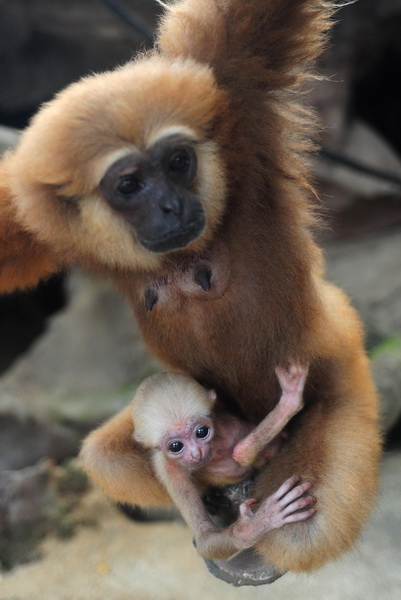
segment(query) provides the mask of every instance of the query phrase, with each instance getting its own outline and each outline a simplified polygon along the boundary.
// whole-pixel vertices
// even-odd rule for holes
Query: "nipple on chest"
[[[158,301],[159,297],[157,293],[154,289],[150,288],[148,288],[145,292],[145,308],[146,312],[151,312],[153,308]]]
[[[194,279],[195,283],[199,285],[205,292],[209,292],[211,290],[211,286],[212,272],[211,268],[207,266],[201,266],[194,274]]]
[[[204,295],[213,294],[213,270],[211,266],[207,264],[201,264],[193,267],[175,271],[161,280],[150,282],[144,292],[144,303],[145,311],[149,313],[157,306],[169,309],[177,309],[185,297],[197,297],[200,299],[206,299]]]

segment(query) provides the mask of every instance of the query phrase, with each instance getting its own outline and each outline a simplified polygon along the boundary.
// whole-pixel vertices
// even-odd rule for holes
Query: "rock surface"
[[[27,417],[33,416],[43,421],[76,423],[77,427],[98,422],[110,416],[129,401],[137,383],[157,367],[145,349],[127,303],[105,283],[77,273],[70,278],[70,301],[66,309],[50,319],[47,329],[26,354],[22,356],[0,380],[0,415],[9,413]]]
[[[15,129],[7,127],[0,126],[0,155],[10,148],[14,147],[18,143],[19,137],[19,133]]]
[[[216,579],[209,573],[193,547],[191,533],[181,521],[148,524],[129,522],[99,491],[93,490],[86,496],[77,511],[76,518],[83,520],[96,516],[97,527],[82,527],[72,539],[62,541],[49,537],[41,544],[42,560],[15,568],[11,573],[4,573],[0,581],[0,599],[7,600],[96,600],[103,598],[110,600],[222,600],[265,600],[269,598],[276,600],[287,600],[291,598],[298,600],[376,600],[380,598],[387,600],[399,600],[401,588],[401,547],[400,543],[401,521],[399,502],[401,495],[401,449],[389,453],[383,461],[381,490],[376,509],[355,549],[338,561],[311,575],[287,574],[269,586],[233,589],[230,585]]]

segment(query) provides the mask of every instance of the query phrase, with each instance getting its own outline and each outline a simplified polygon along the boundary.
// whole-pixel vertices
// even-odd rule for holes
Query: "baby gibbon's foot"
[[[303,407],[303,396],[304,388],[308,371],[308,366],[300,363],[290,362],[288,365],[276,367],[275,371],[279,381],[282,391],[280,399],[278,403],[272,411],[270,411],[254,430],[236,445],[233,451],[233,457],[236,462],[244,467],[254,466],[259,456],[264,462],[269,458],[268,445],[274,440],[279,441],[281,445],[283,440],[278,437],[282,432],[284,428],[294,415],[298,413]],[[274,447],[274,443],[271,449],[273,453],[278,452],[281,446]],[[267,450],[265,457],[263,457],[263,450]]]
[[[308,372],[308,366],[294,362],[285,367],[281,366],[276,367],[275,372],[279,381],[282,391],[282,397],[280,401],[285,397],[288,403],[292,400],[293,404],[297,407],[302,399],[306,379]]]
[[[267,532],[281,527],[286,524],[309,519],[316,513],[315,498],[307,493],[312,487],[312,482],[299,483],[301,478],[294,475],[284,482],[276,492],[264,500],[255,513],[250,507],[258,501],[253,498],[242,503],[240,507],[240,517],[233,527],[233,535],[239,539],[241,545],[250,547],[254,545],[264,537]]]

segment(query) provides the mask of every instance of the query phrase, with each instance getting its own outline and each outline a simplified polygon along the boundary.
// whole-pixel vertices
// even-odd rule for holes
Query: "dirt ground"
[[[85,495],[80,508],[82,518],[97,521],[96,527],[81,527],[76,535],[68,540],[47,538],[41,546],[41,559],[18,567],[2,576],[0,582],[0,600],[166,600],[249,600],[289,600],[385,600],[401,600],[401,450],[387,453],[383,461],[381,490],[376,509],[356,548],[340,560],[311,575],[287,574],[269,586],[234,588],[210,575],[192,545],[190,532],[181,521],[154,524],[131,522],[109,502],[96,488]]]

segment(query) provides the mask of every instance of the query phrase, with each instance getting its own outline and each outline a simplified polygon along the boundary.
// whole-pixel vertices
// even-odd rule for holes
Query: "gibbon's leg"
[[[281,571],[308,571],[321,567],[326,561],[334,559],[352,546],[371,510],[377,485],[377,470],[380,453],[380,442],[377,425],[375,392],[367,368],[367,363],[364,356],[332,369],[332,375],[325,380],[325,397],[306,407],[296,418],[297,422],[294,426],[280,453],[271,460],[258,478],[254,492],[256,498],[263,498],[270,494],[284,478],[295,472],[313,485],[317,514],[307,521],[287,525],[279,530],[269,532],[256,548],[266,562],[272,564]]]
[[[84,440],[80,455],[83,461],[85,469],[90,477],[97,483],[110,498],[119,503],[137,505],[144,507],[167,505],[173,503],[162,485],[158,482],[151,463],[151,452],[145,449],[133,440],[134,427],[131,412],[131,406],[127,406],[107,422],[94,431]]]
[[[313,507],[314,501],[313,497],[307,494],[312,485],[308,481],[300,484],[298,478],[293,476],[283,483],[276,492],[264,500],[254,513],[250,506],[258,501],[254,499],[247,500],[240,505],[240,514],[236,522],[224,529],[220,529],[215,526],[207,513],[200,496],[190,475],[181,465],[167,460],[159,453],[155,455],[157,472],[194,535],[197,549],[201,556],[208,558],[228,559],[244,548],[249,548],[269,531],[281,527],[287,523],[310,518],[315,512]],[[298,512],[301,508],[306,510]]]
[[[8,155],[0,162],[0,289],[0,293],[9,293],[19,289],[23,289],[35,286],[41,279],[47,277],[61,269],[46,246],[36,241],[31,233],[19,223],[13,202],[13,198],[8,181]]]
[[[296,414],[303,408],[303,393],[308,371],[308,366],[296,363],[290,363],[288,367],[280,366],[275,369],[282,391],[280,399],[278,403],[275,407],[259,424],[253,431],[236,445],[233,452],[233,456],[236,462],[243,466],[250,466],[254,464],[257,457],[263,450],[284,428],[291,419]]]

